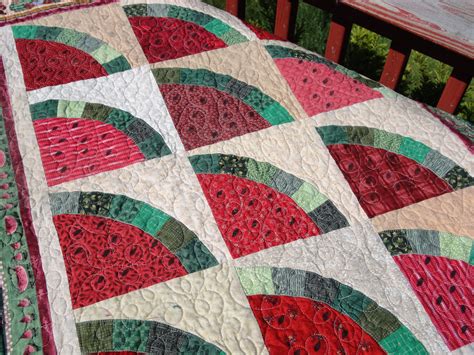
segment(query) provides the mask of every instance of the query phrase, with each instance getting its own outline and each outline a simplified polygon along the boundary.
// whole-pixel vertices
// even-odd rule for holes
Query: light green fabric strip
[[[239,277],[240,281],[246,295],[265,294],[275,294],[275,291],[272,279],[272,269],[269,267],[251,267],[247,268],[236,268],[237,273]]]
[[[295,193],[291,196],[296,203],[306,212],[310,212],[318,207],[328,200],[326,196],[322,194],[313,186],[307,182],[303,182],[303,183]]]

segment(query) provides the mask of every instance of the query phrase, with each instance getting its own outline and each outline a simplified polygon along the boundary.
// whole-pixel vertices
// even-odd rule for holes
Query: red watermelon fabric
[[[226,44],[219,38],[198,25],[193,23],[174,18],[137,16],[129,19],[132,28],[149,62],[154,63],[177,58],[198,53],[205,51],[226,47]]]
[[[53,218],[59,237],[67,271],[72,302],[74,308],[83,307],[97,302],[188,274],[177,257],[173,254],[155,238],[131,225],[101,217],[88,215],[58,215]]]
[[[145,159],[143,154],[133,140],[124,133],[111,125],[100,121],[77,118],[51,118],[34,121],[34,126],[47,179],[50,186],[93,174],[119,168]]]
[[[454,260],[444,257],[426,255],[408,254],[394,257],[396,262],[407,278],[434,324],[445,339],[450,349],[453,350],[474,342],[474,322],[472,304],[473,300],[472,295],[474,288],[474,281],[472,276],[474,272],[474,266],[459,260]]]
[[[430,170],[413,160],[402,155],[393,153],[379,148],[349,144],[337,144],[327,147],[338,165],[368,216],[373,217],[430,198],[438,196],[454,190],[449,185]]]
[[[364,331],[360,326],[347,316],[336,311],[324,303],[301,297],[256,295],[248,296],[250,305],[260,327],[265,343],[270,354],[387,354],[373,338]]]
[[[205,194],[220,230],[232,256],[236,258],[299,239],[320,235],[318,227],[296,202],[289,197],[263,184],[230,175],[198,174],[198,178]]]
[[[26,86],[27,90],[33,90],[48,86],[60,85],[75,81],[101,77],[107,75],[106,70],[93,57],[81,50],[61,43],[41,40],[37,40],[17,39],[16,44]]]
[[[380,93],[349,77],[331,68],[324,64],[317,63],[295,58],[274,59],[278,68],[287,81],[291,89],[301,104],[308,115],[312,116],[320,113],[334,110],[372,99],[383,97]]]

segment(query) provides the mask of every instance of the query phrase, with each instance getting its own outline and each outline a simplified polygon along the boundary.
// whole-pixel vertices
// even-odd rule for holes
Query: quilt
[[[252,27],[226,13],[196,0],[100,1],[16,3],[29,11],[3,17],[0,26],[0,354],[302,354],[474,354],[474,246],[474,128],[467,122],[408,99],[344,67]]]

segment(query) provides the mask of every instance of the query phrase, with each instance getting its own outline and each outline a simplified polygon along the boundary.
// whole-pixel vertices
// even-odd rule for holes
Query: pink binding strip
[[[40,253],[36,234],[33,225],[29,200],[29,193],[20,152],[17,139],[9,96],[3,61],[0,56],[0,105],[2,108],[6,131],[8,136],[9,149],[16,181],[18,193],[20,214],[28,246],[32,268],[34,273],[38,306],[40,317],[42,338],[43,340],[43,350],[45,354],[55,354],[57,353],[52,330],[51,316],[45,277],[42,266]]]

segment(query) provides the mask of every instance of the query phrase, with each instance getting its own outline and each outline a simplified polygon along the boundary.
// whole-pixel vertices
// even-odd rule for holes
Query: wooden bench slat
[[[274,34],[279,37],[283,39],[292,41],[294,38],[296,22],[299,0],[277,0],[277,8],[276,12],[275,21]]]
[[[454,113],[456,110],[466,91],[471,79],[471,76],[458,68],[454,68],[446,84],[442,93],[439,101],[437,105],[438,108],[445,111],[449,113]]]
[[[245,0],[226,0],[226,11],[239,18],[243,20],[245,19]]]
[[[384,85],[391,89],[395,90],[400,82],[408,61],[411,50],[404,45],[396,41],[392,41],[392,42],[379,82]]]
[[[337,63],[340,63],[345,53],[350,36],[351,31],[352,27],[352,23],[339,17],[337,13],[335,13],[332,18],[330,25],[330,28],[325,51],[325,57],[328,59]]]

